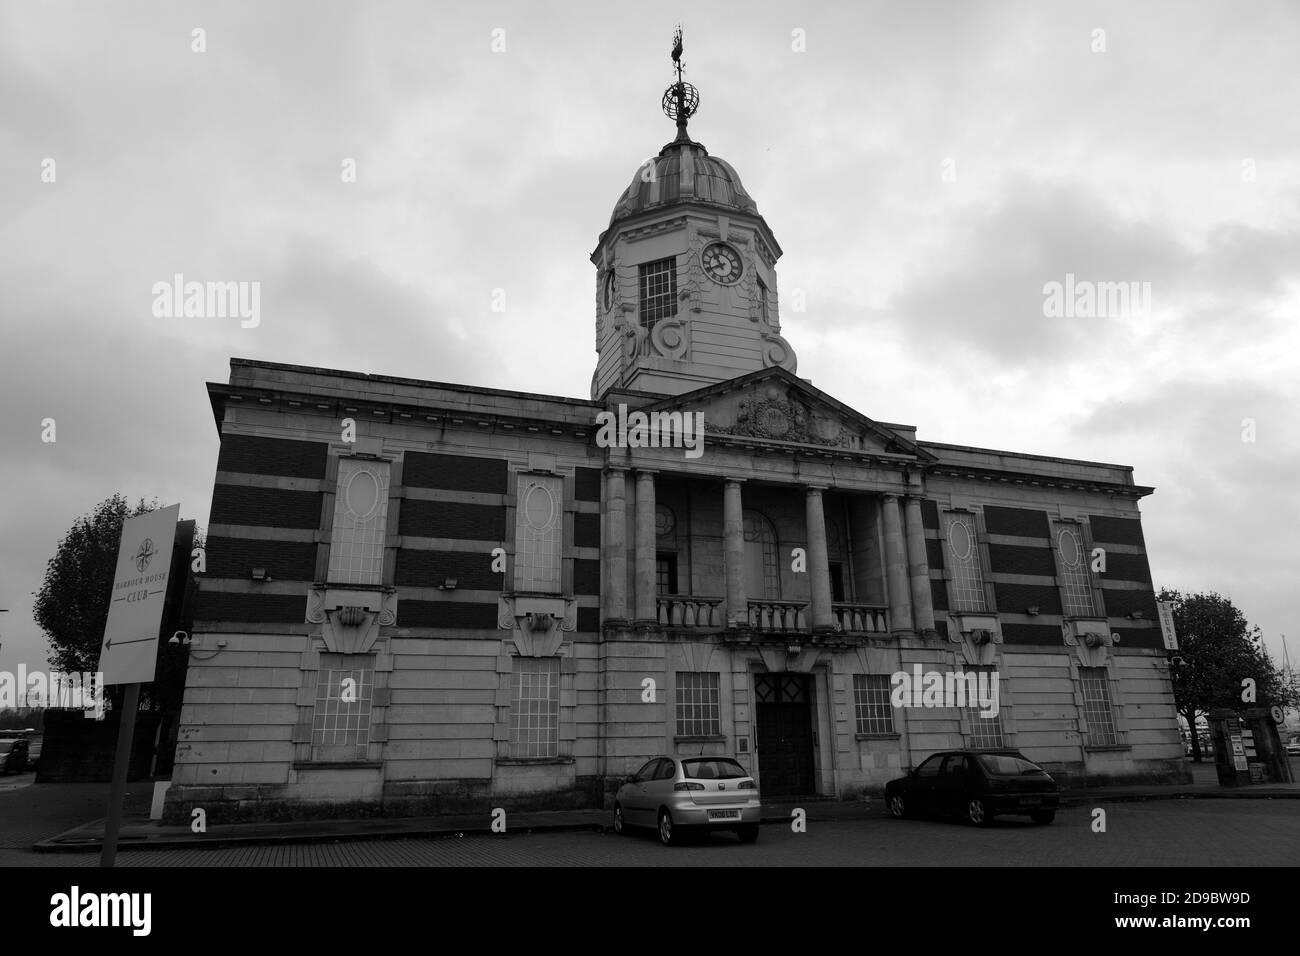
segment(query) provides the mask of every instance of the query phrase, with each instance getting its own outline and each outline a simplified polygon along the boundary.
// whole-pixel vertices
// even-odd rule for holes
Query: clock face
[[[604,309],[607,311],[612,308],[614,300],[614,294],[615,278],[613,270],[609,270],[605,276],[603,286],[603,299]]]
[[[729,285],[738,281],[742,272],[742,262],[738,253],[731,247],[721,242],[712,242],[702,252],[702,261],[706,274],[716,282]]]

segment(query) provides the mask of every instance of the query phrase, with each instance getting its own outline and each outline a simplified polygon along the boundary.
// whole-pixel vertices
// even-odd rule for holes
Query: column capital
[[[724,484],[731,484],[740,485],[745,483],[748,479],[741,477],[728,477],[724,476],[721,479]]]
[[[647,479],[651,479],[659,473],[658,469],[643,468],[639,466],[635,468],[636,474],[638,479],[646,478]]]
[[[606,464],[602,469],[603,474],[608,475],[616,473],[622,473],[626,474],[629,470],[629,466],[625,465]]]
[[[897,501],[901,497],[900,494],[892,492],[887,492],[882,494],[882,498],[887,501],[892,500]]]
[[[813,484],[803,485],[807,495],[820,495],[823,491],[828,490],[829,485]]]

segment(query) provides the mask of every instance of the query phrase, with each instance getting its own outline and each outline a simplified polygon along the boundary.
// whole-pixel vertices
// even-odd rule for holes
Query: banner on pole
[[[1178,650],[1178,646],[1173,617],[1173,602],[1157,602],[1158,613],[1164,644],[1166,650]]]

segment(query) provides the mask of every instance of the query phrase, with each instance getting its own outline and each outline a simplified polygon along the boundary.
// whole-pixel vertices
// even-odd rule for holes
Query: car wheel
[[[891,816],[897,819],[903,819],[909,814],[903,796],[896,794],[889,798],[888,807]]]
[[[993,815],[987,811],[986,805],[980,797],[971,797],[967,805],[967,818],[970,823],[975,826],[987,826],[991,820]]]
[[[750,824],[738,828],[737,832],[740,842],[745,843],[752,843],[757,840],[759,833],[759,826],[756,824]]]
[[[666,846],[674,845],[678,838],[674,831],[674,827],[671,815],[667,809],[661,809],[658,818],[658,832],[661,843]]]
[[[1055,810],[1045,810],[1031,813],[1031,818],[1034,824],[1044,825],[1052,823],[1055,817]]]
[[[627,835],[628,832],[625,821],[623,808],[620,803],[615,805],[613,828],[615,833],[619,835]]]

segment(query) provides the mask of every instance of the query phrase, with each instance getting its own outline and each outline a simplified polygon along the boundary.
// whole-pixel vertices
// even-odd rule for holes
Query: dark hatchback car
[[[1015,750],[997,751],[945,751],[929,757],[905,777],[890,781],[885,788],[886,803],[892,816],[899,818],[929,814],[962,816],[975,826],[985,826],[997,815],[1027,815],[1037,824],[1051,823],[1059,806],[1059,790],[1053,778],[1040,767]]]
[[[0,738],[0,773],[22,773],[27,767],[28,741],[20,737],[10,737],[8,738]]]

